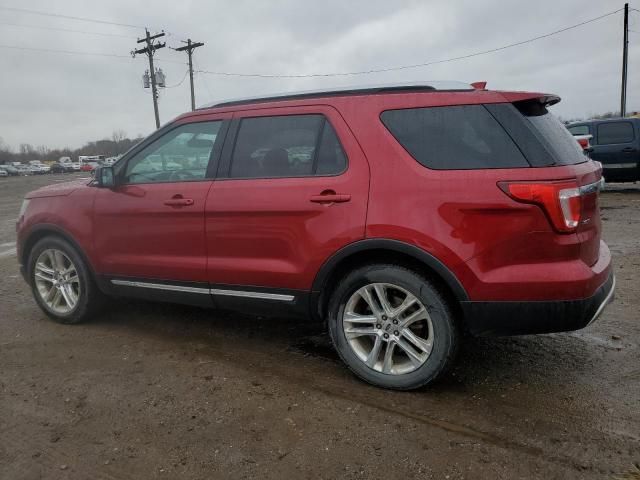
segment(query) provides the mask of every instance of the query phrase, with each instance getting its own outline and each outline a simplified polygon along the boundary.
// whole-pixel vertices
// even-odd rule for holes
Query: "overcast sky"
[[[195,52],[196,67],[203,70],[247,73],[290,74],[359,71],[445,59],[510,44],[569,26],[623,7],[623,1],[545,0],[531,1],[471,0],[385,1],[371,0],[172,1],[158,0],[151,2],[66,0],[60,3],[41,0],[12,0],[1,5],[149,27],[167,32],[167,46],[178,47],[187,36],[206,45]],[[566,118],[619,109],[622,33],[622,12],[582,27],[521,46],[478,57],[426,67],[351,77],[295,79],[243,78],[200,74],[195,77],[197,105],[228,98],[344,85],[426,80],[488,81],[488,88],[543,91],[559,94],[563,100],[553,111]],[[142,87],[141,77],[147,66],[146,57],[126,58],[72,55],[0,48],[0,138],[16,149],[21,142],[52,147],[80,147],[84,142],[112,136],[114,130],[124,130],[129,136],[146,135],[155,129],[150,91]],[[139,29],[0,10],[0,45],[126,55],[136,46],[136,37],[145,33]],[[159,106],[162,124],[190,108],[188,77],[181,85],[161,90]],[[640,109],[639,33],[630,32],[628,110]],[[165,71],[169,87],[180,82],[186,74],[186,54],[164,48],[157,53],[157,64]],[[122,36],[103,36],[30,28],[25,25],[76,30]],[[630,28],[640,33],[640,12],[630,13]]]

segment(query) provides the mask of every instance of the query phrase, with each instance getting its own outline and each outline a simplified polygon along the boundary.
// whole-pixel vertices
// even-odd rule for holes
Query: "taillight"
[[[568,181],[564,182],[537,182],[533,183],[523,182],[499,182],[499,186],[505,193],[518,202],[527,203],[538,205],[544,210],[552,225],[557,231],[565,233],[573,232],[579,225],[582,208],[582,200],[581,191],[576,182]]]

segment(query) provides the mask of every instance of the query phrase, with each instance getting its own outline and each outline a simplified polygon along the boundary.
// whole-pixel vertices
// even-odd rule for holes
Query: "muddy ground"
[[[335,356],[321,327],[289,320],[257,318],[181,306],[117,300],[94,321],[80,326],[62,326],[44,318],[17,270],[14,221],[24,193],[41,185],[63,180],[63,176],[0,178],[0,479],[293,478],[584,479],[607,478],[633,471],[640,455],[640,186],[610,185],[601,200],[606,239],[613,252],[618,283],[616,301],[594,325],[575,333],[491,339],[464,339],[456,368],[444,380],[420,392],[398,393],[370,387],[352,376]]]

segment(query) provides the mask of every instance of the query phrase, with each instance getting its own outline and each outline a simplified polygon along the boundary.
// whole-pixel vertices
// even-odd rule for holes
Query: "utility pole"
[[[191,39],[188,39],[185,46],[174,49],[177,51],[186,51],[188,55],[188,60],[190,80],[191,96],[191,105],[192,111],[195,110],[195,99],[194,86],[193,75],[192,54],[194,49],[204,45],[202,42],[192,43]]]
[[[620,113],[621,117],[626,117],[626,102],[627,80],[628,47],[628,22],[629,4],[625,2],[624,9],[624,16],[623,49],[622,74],[621,95],[621,104]]]
[[[146,34],[145,38],[138,39],[137,43],[146,43],[146,47],[132,51],[132,54],[145,54],[148,56],[149,64],[149,69],[151,82],[156,128],[160,128],[160,123],[158,105],[158,96],[155,69],[154,71],[153,56],[155,51],[165,47],[167,43],[155,43],[154,40],[158,38],[162,37],[166,34],[163,32],[151,36],[147,28],[145,30]]]

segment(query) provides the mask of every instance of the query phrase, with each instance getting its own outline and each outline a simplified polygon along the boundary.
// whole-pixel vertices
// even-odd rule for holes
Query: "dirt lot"
[[[640,460],[640,193],[638,186],[610,185],[602,197],[605,237],[614,255],[618,282],[617,299],[595,325],[577,333],[493,339],[465,339],[455,370],[435,386],[415,393],[396,393],[367,386],[350,375],[335,356],[321,327],[288,320],[253,318],[188,307],[119,300],[92,322],[77,326],[61,326],[44,318],[17,270],[14,221],[24,192],[71,176],[0,179],[0,479],[293,478],[466,478],[515,479],[519,478],[570,479],[611,478],[634,469]]]

